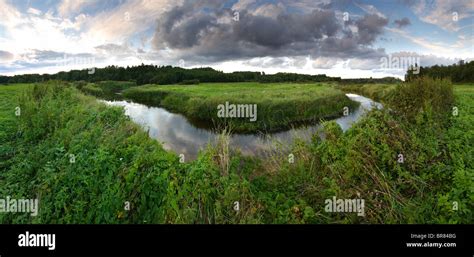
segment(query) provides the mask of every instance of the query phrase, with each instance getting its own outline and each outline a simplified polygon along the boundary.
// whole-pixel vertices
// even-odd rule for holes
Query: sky
[[[112,65],[127,66],[146,64],[179,66],[184,68],[211,67],[225,72],[240,71],[262,71],[268,74],[279,72],[293,72],[309,74],[323,74],[345,78],[372,77],[376,78],[391,76],[402,78],[408,68],[415,63],[422,66],[447,65],[463,60],[474,60],[474,0],[379,0],[373,1],[351,0],[201,0],[0,0],[0,75],[10,75],[32,73],[48,73]]]

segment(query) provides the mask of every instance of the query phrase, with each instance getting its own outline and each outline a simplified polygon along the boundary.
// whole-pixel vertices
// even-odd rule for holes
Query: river
[[[170,112],[163,108],[157,107],[152,107],[128,101],[110,101],[100,100],[110,106],[122,106],[125,110],[125,114],[131,118],[131,120],[148,130],[149,136],[161,142],[165,149],[173,151],[178,154],[184,154],[186,161],[195,159],[199,151],[205,148],[210,143],[215,143],[219,134],[211,130],[196,127],[189,122],[183,115]],[[244,155],[264,155],[273,150],[277,149],[285,151],[297,137],[308,142],[314,133],[318,133],[321,124],[314,125],[296,128],[281,132],[266,134],[232,134],[230,141],[231,148],[239,148]],[[341,127],[345,131],[361,118],[366,112],[374,108],[382,108],[382,105],[368,98],[354,94],[346,94],[351,100],[359,102],[360,106],[349,115],[334,119]]]

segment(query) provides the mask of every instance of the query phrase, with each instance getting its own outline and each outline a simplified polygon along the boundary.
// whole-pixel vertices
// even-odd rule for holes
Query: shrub
[[[395,89],[389,99],[389,106],[394,110],[396,114],[404,118],[409,122],[413,122],[420,112],[431,112],[437,120],[444,123],[449,120],[449,116],[451,112],[454,101],[453,87],[450,81],[446,79],[435,79],[428,77],[422,77],[411,80],[410,82],[402,84]]]
[[[95,83],[90,83],[77,88],[88,94],[103,98],[110,99],[120,98],[116,94],[126,89],[137,86],[135,82],[127,81],[102,81]]]

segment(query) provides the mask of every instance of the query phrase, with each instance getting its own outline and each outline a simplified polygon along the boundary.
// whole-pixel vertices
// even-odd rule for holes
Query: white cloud
[[[29,7],[31,8],[28,8],[27,13],[35,15],[40,15],[43,13],[39,10],[34,8]]]
[[[318,69],[328,69],[332,68],[338,64],[341,60],[340,60],[337,58],[319,57],[314,60],[312,64],[312,67]]]
[[[31,49],[46,50],[51,50],[59,52],[78,53],[92,53],[96,51],[95,47],[109,43],[121,44],[129,40],[131,35],[151,28],[159,14],[167,9],[167,5],[177,1],[165,0],[157,1],[149,0],[131,1],[106,12],[102,12],[93,17],[84,14],[80,14],[71,19],[57,16],[50,11],[39,17],[32,8],[26,13],[22,14],[13,6],[9,4],[4,0],[0,0],[0,18],[1,24],[4,28],[3,35],[0,39],[0,48],[13,53],[24,53]],[[87,2],[63,1],[59,8],[63,14],[85,5],[91,4],[92,0]]]
[[[427,23],[433,24],[447,31],[459,31],[459,21],[464,19],[470,17],[472,18],[474,10],[474,1],[470,0],[419,0],[412,8],[415,13],[419,16],[420,20]]]
[[[21,16],[19,11],[5,0],[0,0],[0,26],[10,27],[20,23],[21,21]]]
[[[472,43],[474,39],[472,37],[466,38],[459,37],[456,43],[452,44],[448,44],[440,42],[434,42],[428,39],[414,36],[403,30],[398,29],[394,28],[385,28],[388,30],[397,34],[426,49],[425,54],[435,53],[440,56],[449,58],[460,57],[460,56],[465,58],[467,57],[471,58],[474,57],[474,53],[472,50]]]
[[[225,72],[242,71],[257,71],[259,72],[263,71],[267,74],[272,74],[280,72],[285,72],[307,74],[315,75],[320,74],[325,74],[328,76],[346,78],[356,78],[367,77],[380,78],[392,76],[402,79],[404,78],[405,71],[393,70],[366,70],[351,68],[347,66],[347,61],[341,61],[329,69],[319,68],[313,68],[309,61],[308,64],[303,67],[291,66],[274,66],[264,67],[252,64],[247,61],[228,61],[210,66],[218,70],[221,70]],[[270,58],[267,58],[267,62],[271,62]]]
[[[353,58],[345,62],[345,66],[352,69],[367,70],[374,70],[379,69],[381,68],[381,64],[380,59],[375,58],[371,59]]]
[[[117,41],[122,41],[133,35],[149,29],[156,21],[160,14],[168,10],[173,5],[179,4],[182,0],[138,0],[127,2],[109,11],[101,13],[87,21],[88,26],[87,37],[99,39],[104,43],[117,43]]]
[[[63,1],[59,4],[58,9],[59,14],[63,17],[68,17],[73,14],[78,13],[84,8],[95,4],[99,1],[97,0],[61,0]]]
[[[366,4],[359,4],[355,2],[354,3],[354,4],[365,12],[369,14],[377,15],[378,16],[384,18],[386,18],[386,16],[378,10],[375,6]]]

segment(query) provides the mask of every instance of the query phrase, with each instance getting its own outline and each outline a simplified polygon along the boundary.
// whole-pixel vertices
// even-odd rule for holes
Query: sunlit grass
[[[343,92],[325,84],[312,84],[270,83],[266,84],[254,83],[207,83],[196,85],[149,85],[127,89],[123,95],[135,101],[164,107],[172,111],[186,115],[189,119],[203,121],[222,127],[231,126],[233,131],[240,132],[275,131],[289,128],[297,122],[319,122],[320,119],[337,117],[343,113],[344,107],[355,108],[357,104],[349,99]],[[227,102],[234,104],[257,104],[258,117],[256,122],[250,122],[246,119],[223,119],[217,116],[217,106]]]

